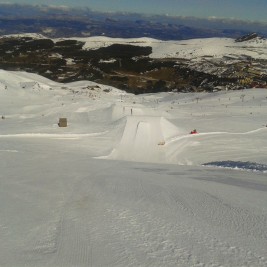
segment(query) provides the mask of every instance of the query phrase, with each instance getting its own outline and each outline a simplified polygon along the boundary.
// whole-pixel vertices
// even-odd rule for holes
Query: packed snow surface
[[[65,266],[161,266],[181,267],[202,266],[267,266],[267,177],[266,173],[267,155],[267,91],[263,89],[207,93],[163,93],[134,96],[111,87],[84,81],[67,84],[56,83],[34,74],[0,71],[0,241],[0,266],[22,267]],[[255,167],[257,171],[239,171],[236,166]],[[67,118],[68,127],[58,127],[59,118]],[[189,134],[195,128],[199,134]]]

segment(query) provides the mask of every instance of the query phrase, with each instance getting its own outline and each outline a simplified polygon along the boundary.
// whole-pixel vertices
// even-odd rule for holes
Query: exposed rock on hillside
[[[256,33],[251,33],[240,37],[235,40],[237,42],[243,42],[251,40],[258,38],[263,38],[261,37]]]
[[[106,39],[74,40],[52,40],[41,36],[35,37],[36,36],[7,36],[0,39],[0,68],[8,70],[24,70],[30,72],[34,72],[59,82],[68,82],[80,80],[89,80],[114,86],[120,89],[137,94],[164,91],[208,91],[228,89],[237,89],[247,87],[266,87],[267,78],[266,69],[267,64],[266,60],[254,59],[241,53],[237,55],[222,52],[220,57],[211,56],[212,50],[217,49],[216,43],[209,48],[208,54],[201,55],[203,49],[207,49],[206,45],[200,43],[194,50],[191,43],[172,44],[181,52],[169,53],[158,53],[156,57],[152,47],[160,47],[164,50],[166,45],[173,45],[161,41],[148,39],[117,42]],[[224,49],[230,49],[225,46]]]

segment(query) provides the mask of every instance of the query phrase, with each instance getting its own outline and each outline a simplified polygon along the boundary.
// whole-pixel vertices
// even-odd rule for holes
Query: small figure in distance
[[[198,134],[197,130],[195,129],[191,131],[190,134]]]

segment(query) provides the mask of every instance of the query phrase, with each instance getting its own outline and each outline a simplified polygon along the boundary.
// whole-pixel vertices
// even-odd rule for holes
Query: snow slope
[[[267,177],[265,171],[267,167],[267,144],[266,137],[267,91],[263,89],[193,94],[163,93],[137,96],[125,93],[114,88],[85,81],[67,84],[59,84],[30,73],[0,71],[0,166],[0,266],[18,267],[23,266],[172,266],[267,266]],[[60,117],[68,118],[68,128],[59,128],[57,124]],[[200,134],[190,135],[190,131],[196,128]],[[242,170],[233,169],[237,164]]]

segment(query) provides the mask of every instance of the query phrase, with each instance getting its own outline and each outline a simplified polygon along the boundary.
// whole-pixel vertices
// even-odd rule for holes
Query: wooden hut
[[[67,118],[59,118],[58,126],[61,127],[67,127]]]

